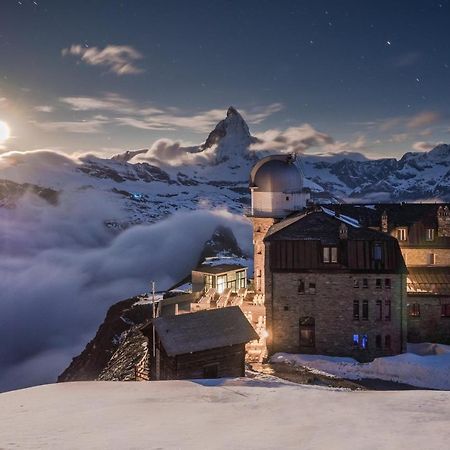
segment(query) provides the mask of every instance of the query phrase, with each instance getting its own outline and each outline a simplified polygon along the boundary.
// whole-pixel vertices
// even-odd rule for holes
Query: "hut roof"
[[[258,339],[258,335],[245,317],[240,308],[236,306],[197,312],[193,313],[155,318],[152,322],[166,352],[169,356],[173,356],[240,344],[246,343],[252,340]],[[145,335],[151,333],[152,325],[151,323],[142,329]]]

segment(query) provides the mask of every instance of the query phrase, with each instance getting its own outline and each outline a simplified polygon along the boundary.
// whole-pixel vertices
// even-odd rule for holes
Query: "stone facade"
[[[265,282],[264,268],[265,254],[265,246],[263,240],[271,226],[276,223],[277,219],[271,218],[251,217],[253,225],[254,262],[254,284],[255,292],[264,294]]]
[[[401,246],[401,250],[407,266],[427,266],[431,265],[442,266],[450,266],[450,248],[437,248],[433,247],[425,248],[413,248]]]
[[[266,282],[266,308],[269,355],[277,352],[310,353],[341,356],[350,356],[362,361],[367,361],[379,356],[398,354],[405,351],[406,333],[405,292],[406,278],[404,274],[328,273],[314,273],[268,272]],[[300,320],[307,317],[314,319],[315,347],[301,347],[300,342]],[[367,335],[366,348],[354,344],[354,335],[358,335],[359,343]],[[359,320],[354,318],[354,300],[359,301]],[[366,299],[368,303],[368,320],[363,319],[363,303]],[[381,301],[381,320],[379,320],[377,300]],[[390,320],[386,319],[388,308],[386,301],[390,301]],[[299,285],[302,281],[305,293],[299,293]],[[385,279],[390,279],[390,289],[385,288]],[[376,288],[376,279],[381,279],[381,288]],[[363,279],[367,280],[367,288],[363,287]]]
[[[438,236],[443,237],[450,237],[450,211],[448,207],[449,206],[440,206],[438,209],[437,215],[438,225]]]
[[[408,342],[416,343],[419,342],[438,342],[446,344],[450,344],[450,315],[445,315],[444,310],[450,313],[450,296],[434,296],[428,295],[410,294],[408,297]],[[442,305],[449,305],[446,307]]]

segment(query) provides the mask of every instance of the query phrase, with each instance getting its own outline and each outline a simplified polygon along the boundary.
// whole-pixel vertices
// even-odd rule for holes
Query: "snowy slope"
[[[443,449],[448,447],[448,419],[450,415],[450,392],[420,391],[346,391],[296,385],[271,379],[256,381],[237,379],[236,380],[148,382],[83,382],[44,386],[0,394],[0,448],[77,449],[200,449],[362,449]]]

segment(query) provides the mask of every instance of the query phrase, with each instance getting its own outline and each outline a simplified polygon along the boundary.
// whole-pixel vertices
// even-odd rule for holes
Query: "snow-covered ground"
[[[438,344],[409,344],[407,353],[390,357],[377,358],[369,363],[359,363],[355,360],[347,357],[333,357],[321,355],[313,355],[278,353],[271,358],[271,362],[286,363],[302,366],[338,377],[357,380],[365,378],[378,379],[409,384],[418,387],[450,390],[450,346]]]
[[[225,381],[115,382],[84,382],[49,385],[0,394],[0,448],[107,449],[297,449],[436,449],[448,448],[448,438],[450,410],[450,392],[432,391],[351,391],[296,385],[271,379],[259,381],[238,379]]]

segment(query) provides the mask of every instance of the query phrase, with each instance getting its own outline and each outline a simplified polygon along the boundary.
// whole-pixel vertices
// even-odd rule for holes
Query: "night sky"
[[[370,157],[401,156],[405,151],[430,149],[437,142],[450,142],[450,3],[444,0],[336,1],[168,1],[102,1],[0,0],[0,120],[9,125],[12,137],[0,143],[0,151],[41,149],[46,148],[70,153],[93,151],[109,155],[118,151],[147,147],[162,136],[187,143],[201,143],[214,124],[223,117],[228,106],[233,105],[241,111],[255,134],[274,128],[282,130],[308,123],[315,129],[332,137],[335,143],[324,149],[315,148],[308,151],[357,151]]]

